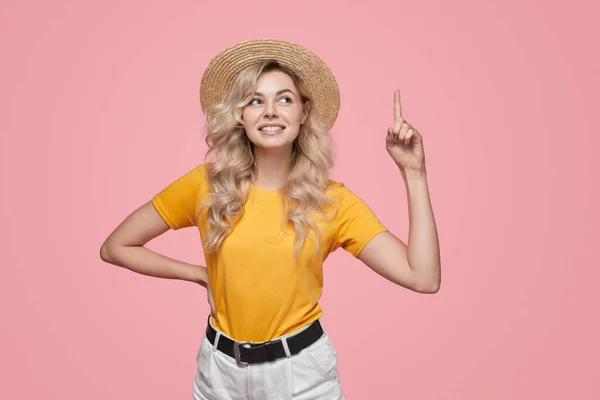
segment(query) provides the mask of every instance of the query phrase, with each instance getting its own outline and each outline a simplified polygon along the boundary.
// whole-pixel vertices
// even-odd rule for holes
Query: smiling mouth
[[[262,132],[262,133],[271,134],[279,133],[285,129],[285,127],[281,126],[268,126],[260,129],[258,130]]]

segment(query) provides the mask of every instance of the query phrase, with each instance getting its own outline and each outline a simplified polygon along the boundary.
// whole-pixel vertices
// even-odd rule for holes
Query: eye
[[[253,99],[247,104],[252,105],[258,104],[254,102],[260,102],[260,99],[256,98]]]
[[[280,100],[286,99],[287,100],[286,103],[291,103],[292,101],[290,97],[286,96],[282,97]]]

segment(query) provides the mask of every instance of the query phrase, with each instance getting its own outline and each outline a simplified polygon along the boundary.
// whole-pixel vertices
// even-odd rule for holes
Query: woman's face
[[[258,79],[256,91],[251,101],[243,108],[242,119],[246,134],[251,142],[256,146],[267,149],[290,147],[298,135],[300,126],[305,123],[308,114],[304,110],[298,90],[289,75],[279,70],[272,70],[262,74]]]

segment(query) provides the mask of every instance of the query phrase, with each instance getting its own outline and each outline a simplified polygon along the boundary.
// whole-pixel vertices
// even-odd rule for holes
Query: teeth
[[[260,130],[265,131],[275,131],[283,129],[283,127],[279,126],[268,126],[260,129]]]

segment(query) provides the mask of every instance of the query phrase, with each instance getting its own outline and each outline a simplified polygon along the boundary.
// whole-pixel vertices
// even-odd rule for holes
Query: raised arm
[[[379,274],[393,282],[409,289],[423,293],[437,293],[441,283],[441,266],[438,236],[429,194],[422,137],[418,131],[403,119],[400,101],[400,93],[397,89],[394,95],[394,127],[387,130],[386,149],[400,170],[407,192],[409,219],[409,233],[408,246],[390,232],[383,232],[374,237],[364,248],[357,257]]]
[[[441,267],[437,231],[431,206],[425,174],[417,175],[408,173],[408,175],[403,174],[408,194],[409,228],[408,246],[390,232],[382,232],[369,241],[357,257],[381,276],[399,285],[411,290],[422,293],[435,293],[439,290],[441,282]]]

